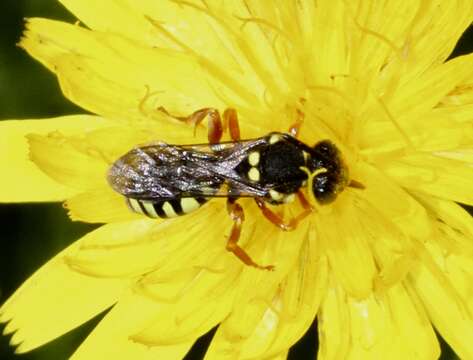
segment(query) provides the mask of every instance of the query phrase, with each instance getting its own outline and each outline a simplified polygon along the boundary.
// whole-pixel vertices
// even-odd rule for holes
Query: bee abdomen
[[[156,201],[142,200],[130,198],[126,198],[127,204],[131,210],[137,213],[143,214],[151,218],[171,218],[187,214],[197,209],[208,200],[203,197],[187,197],[185,198],[180,198],[164,201]]]

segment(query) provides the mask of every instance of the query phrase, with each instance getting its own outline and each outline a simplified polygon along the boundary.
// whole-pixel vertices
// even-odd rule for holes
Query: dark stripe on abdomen
[[[169,200],[167,201],[157,202],[146,200],[142,200],[127,198],[126,199],[128,206],[134,212],[143,214],[151,218],[161,217],[162,218],[171,218],[187,214],[196,210],[209,199],[202,197],[198,197],[194,198],[190,197],[185,198],[181,198]]]

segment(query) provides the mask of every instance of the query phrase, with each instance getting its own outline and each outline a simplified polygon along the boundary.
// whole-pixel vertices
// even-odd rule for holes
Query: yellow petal
[[[372,163],[380,163],[390,159],[390,158],[404,155],[406,151],[406,140],[413,144],[416,151],[433,152],[440,156],[461,160],[469,162],[473,162],[471,149],[469,150],[473,141],[473,131],[471,131],[471,125],[460,121],[456,121],[450,116],[438,114],[435,110],[430,111],[423,115],[419,115],[414,122],[411,117],[408,123],[402,125],[402,129],[405,133],[406,137],[404,137],[391,121],[369,121],[364,128],[360,141],[363,157],[368,161]],[[428,128],[423,125],[429,124]],[[438,136],[440,132],[443,136]]]
[[[441,117],[448,120],[463,123],[466,125],[470,124],[473,112],[473,107],[472,103],[473,99],[473,73],[470,76],[460,83],[446,95],[434,110],[435,116]]]
[[[336,284],[332,275],[329,280],[328,287],[318,315],[318,332],[319,346],[317,359],[338,359],[342,360],[347,358],[350,346],[350,334],[348,330],[350,325],[348,299],[346,292],[344,292],[341,286]]]
[[[235,42],[228,28],[233,22],[235,27],[234,34],[245,34],[248,30],[242,26],[244,22],[237,14],[242,11],[248,16],[246,7],[239,1],[221,5],[214,3],[207,5],[212,9],[207,11],[186,2],[125,2],[118,6],[112,1],[106,1],[98,7],[96,3],[92,1],[81,2],[73,0],[63,0],[64,4],[90,27],[103,31],[110,31],[128,38],[145,46],[187,51],[196,55],[195,60],[199,62],[211,72],[225,79],[223,86],[230,86],[235,88],[234,95],[240,96],[247,99],[255,99],[254,94],[247,89],[261,86],[241,54],[235,55],[239,50],[233,48]],[[101,17],[95,16],[101,7],[110,8],[111,13],[116,19],[127,18],[129,13],[136,23],[136,28],[131,31],[119,25],[119,20],[106,21]],[[253,79],[253,84],[245,87],[240,85],[242,75]],[[241,71],[244,66],[251,71]],[[174,66],[171,74],[176,75]],[[197,27],[200,32],[194,32]],[[218,16],[225,17],[221,20]],[[217,9],[212,8],[217,5]]]
[[[355,77],[369,83],[374,83],[372,87],[378,87],[386,82],[386,62],[396,63],[396,57],[400,55],[406,33],[409,29],[411,22],[416,15],[418,5],[418,1],[410,1],[402,2],[388,1],[377,4],[361,1],[356,1],[352,4],[346,3],[345,14],[347,23],[346,28],[352,35],[350,42],[350,49],[351,55],[350,59],[351,67],[350,72]],[[328,26],[324,31],[330,33]],[[331,2],[327,1],[329,7]]]
[[[362,190],[351,190],[356,196],[356,207],[360,215],[360,222],[366,230],[367,238],[379,271],[375,281],[375,287],[379,290],[396,284],[404,278],[413,265],[415,258],[415,249],[412,243],[413,239],[425,241],[431,237],[435,227],[423,206],[381,172],[373,167],[366,164],[359,164],[357,171],[353,175],[356,179],[360,178],[366,188]]]
[[[320,213],[315,217],[316,223],[317,234],[323,245],[323,251],[326,251],[331,269],[347,292],[356,298],[363,299],[371,293],[376,272],[375,266],[368,240],[370,235],[360,219],[363,215],[354,207],[355,198],[354,194],[346,192],[340,195],[336,203],[330,206],[332,210],[326,213]]]
[[[450,159],[457,160],[465,162],[469,164],[473,164],[473,149],[469,148],[465,148],[467,149],[455,149],[444,151],[438,151],[437,150],[436,155]],[[471,144],[471,141],[467,142]]]
[[[175,344],[193,340],[207,332],[227,317],[230,312],[234,302],[235,293],[239,272],[235,267],[222,270],[223,261],[214,261],[210,266],[220,265],[220,269],[204,268],[196,268],[192,270],[178,271],[167,278],[162,278],[159,273],[146,277],[139,282],[134,290],[141,295],[147,297],[156,303],[156,308],[153,314],[146,316],[146,320],[141,327],[130,334],[130,338],[135,341],[149,346]]]
[[[168,271],[183,269],[205,264],[210,254],[218,254],[225,249],[225,235],[230,231],[231,225],[229,217],[222,210],[223,204],[217,201],[206,204],[200,209],[188,215],[164,220],[148,219],[143,216],[141,220],[107,224],[82,238],[80,250],[67,258],[68,263],[75,269],[93,276],[108,276],[115,277],[139,275],[161,267],[163,276]],[[224,258],[230,261],[236,261],[231,253],[224,254]]]
[[[281,291],[273,301],[272,307],[268,308],[262,320],[258,325],[247,343],[251,355],[260,354],[261,358],[277,353],[291,346],[301,338],[313,322],[321,301],[326,293],[328,266],[327,258],[320,256],[320,251],[316,244],[316,237],[312,237],[312,241],[304,244],[298,262],[281,285]],[[276,320],[277,324],[272,323]]]
[[[425,250],[419,249],[419,254],[422,262],[409,277],[410,283],[425,308],[430,320],[441,335],[450,345],[458,356],[465,359],[473,358],[473,351],[471,345],[473,338],[473,304],[471,300],[471,290],[473,265],[470,258],[463,262],[460,256],[447,256],[443,250],[434,244],[428,244]]]
[[[242,241],[242,242],[251,254],[259,254],[256,261],[263,265],[274,265],[275,269],[271,272],[263,271],[249,267],[244,267],[240,280],[235,308],[232,314],[225,322],[226,330],[232,338],[246,338],[250,336],[265,310],[267,305],[271,301],[281,282],[297,260],[301,243],[306,237],[308,223],[300,224],[296,230],[287,233],[268,223],[265,223],[266,219],[261,219],[254,226],[252,236]]]
[[[266,358],[269,360],[286,360],[288,355],[288,351],[287,351],[285,352],[284,352],[273,357]]]
[[[105,0],[98,2],[91,0],[60,0],[61,3],[83,23],[89,28],[100,31],[108,31],[121,34],[134,40],[152,45],[157,45],[156,38],[153,33],[151,24],[145,18],[142,13],[133,8],[133,2],[129,3],[125,1],[118,2],[114,0]],[[100,14],[106,14],[109,16],[104,16]],[[127,23],[127,27],[122,25]]]
[[[70,137],[66,136],[62,133],[56,131],[46,135],[30,134],[27,136],[30,148],[30,158],[40,169],[50,177],[58,182],[74,189],[82,191],[96,187],[103,186],[106,182],[106,172],[109,165],[99,149],[91,147],[80,136],[76,137]]]
[[[415,154],[405,156],[390,162],[380,163],[379,166],[400,185],[412,191],[418,192],[422,194],[430,194],[441,198],[460,202],[466,204],[473,204],[473,193],[471,190],[473,186],[473,168],[464,162],[428,154]]]
[[[0,161],[4,169],[0,191],[0,202],[58,201],[62,200],[77,193],[73,188],[69,188],[56,182],[43,173],[29,158],[29,149],[27,140],[24,136],[30,133],[45,134],[60,129],[65,133],[73,134],[90,129],[99,128],[106,125],[106,121],[97,117],[85,115],[77,115],[44,120],[21,120],[1,121],[0,126]]]
[[[178,268],[166,275],[160,271],[146,275],[138,280],[130,292],[124,295],[78,350],[75,356],[79,359],[84,358],[139,358],[148,359],[146,351],[150,352],[149,356],[165,355],[167,350],[178,348],[183,351],[191,345],[194,340],[205,333],[227,316],[234,302],[235,286],[238,282],[239,268],[226,266],[227,259],[222,254],[213,260],[209,259],[205,267],[195,267],[182,270]],[[117,347],[117,343],[124,348]]]
[[[124,197],[116,193],[108,186],[103,186],[93,190],[80,194],[68,199],[64,206],[69,210],[68,214],[72,220],[93,223],[108,223],[142,219],[142,215],[132,212],[126,204]]]
[[[464,0],[445,3],[438,1],[408,1],[401,3],[397,1],[389,1],[374,4],[369,2],[358,1],[348,8],[347,12],[348,18],[354,24],[351,32],[353,73],[355,78],[366,79],[376,74],[374,87],[378,87],[397,72],[405,73],[401,75],[406,79],[422,73],[428,68],[441,63],[449,56],[461,34],[469,25],[473,16],[473,8],[470,2]]]
[[[382,295],[372,295],[363,301],[358,301],[346,295],[340,287],[333,288],[323,304],[319,320],[319,337],[320,341],[319,358],[324,359],[377,359],[381,358],[394,359],[406,358],[427,359],[438,358],[440,351],[439,346],[434,332],[422,308],[412,300],[409,294],[402,285],[398,284]]]
[[[56,256],[41,268],[22,285],[0,309],[0,322],[8,322],[4,333],[14,333],[11,342],[15,345],[21,344],[16,352],[26,352],[54,339],[80,325],[101,312],[115,303],[119,295],[130,281],[121,279],[115,280],[95,278],[84,275],[74,271],[64,262],[64,257],[76,251],[81,244],[77,242]]]
[[[360,116],[367,120],[362,132],[360,142],[364,153],[368,155],[387,153],[389,156],[402,155],[407,145],[418,151],[446,150],[465,147],[470,145],[473,137],[470,124],[454,120],[452,116],[446,117],[435,109],[444,97],[471,75],[473,57],[465,56],[450,61],[420,75],[411,81],[403,84],[394,93],[372,102]],[[380,162],[387,161],[381,156],[378,160],[375,156],[371,161]]]
[[[255,355],[267,352],[267,341],[280,334],[270,329],[270,334],[264,334],[266,330],[265,318],[259,329],[256,324],[262,319],[257,316],[261,307],[267,306],[264,300],[268,294],[274,294],[282,279],[298,258],[301,239],[307,231],[307,224],[302,224],[289,236],[270,224],[261,221],[253,225],[251,221],[254,217],[253,208],[243,203],[247,218],[244,223],[242,238],[240,242],[257,263],[264,264],[272,264],[276,267],[274,271],[269,272],[245,266],[233,255],[228,253],[221,247],[215,256],[209,257],[209,252],[203,253],[202,263],[207,263],[203,269],[192,270],[193,275],[184,279],[185,286],[175,285],[175,280],[183,267],[172,265],[176,270],[170,271],[171,267],[162,268],[148,279],[143,279],[140,290],[158,301],[163,296],[168,297],[168,302],[177,302],[173,308],[156,317],[147,327],[133,336],[136,341],[152,344],[162,344],[175,341],[184,341],[190,336],[195,336],[204,333],[224,319],[225,332],[229,333],[232,338],[245,335],[255,330],[260,336],[248,336],[248,343],[242,351]],[[315,286],[301,299],[294,294],[283,294],[284,301],[293,300],[301,316],[303,309],[306,314],[298,325],[303,328],[313,317],[320,297],[312,296],[310,292],[320,288],[324,281]],[[269,354],[276,354],[288,348],[288,342],[299,334],[296,330],[292,337],[279,339],[283,343],[276,346]],[[162,322],[170,317],[170,325],[162,327]],[[213,222],[220,223],[216,216],[209,215]],[[315,266],[301,271],[313,271],[319,268]],[[178,322],[171,314],[178,314]],[[285,310],[294,312],[289,317],[297,310],[291,308]],[[278,329],[283,332],[284,324]],[[208,237],[213,236],[207,229]],[[181,258],[178,261],[190,262]],[[229,317],[232,306],[234,309]],[[321,271],[320,277],[325,273]],[[168,331],[176,326],[174,330]]]
[[[63,92],[69,98],[84,108],[112,119],[135,120],[146,119],[144,108],[159,114],[156,109],[163,105],[172,115],[188,115],[198,109],[211,106],[222,107],[220,102],[208,84],[207,78],[201,71],[197,63],[192,57],[180,52],[155,48],[142,47],[138,43],[111,33],[92,32],[80,27],[60,22],[43,19],[31,19],[28,23],[25,35],[20,44],[33,56],[45,64],[58,75]],[[154,96],[146,98],[147,88]]]
[[[313,44],[318,44],[312,47],[313,54],[311,59],[312,77],[313,85],[332,85],[333,81],[332,77],[340,74],[346,74],[348,70],[348,49],[345,45],[346,25],[343,15],[346,10],[346,5],[342,2],[332,2],[324,0],[318,3],[314,12],[313,29]]]
[[[281,236],[275,236],[281,230],[271,231],[268,238],[272,242],[281,242],[276,247],[278,255],[273,259],[280,259],[285,256],[298,262],[289,261],[289,268],[279,262],[275,264],[276,268],[274,272],[268,273],[257,270],[246,268],[239,280],[240,284],[233,311],[223,322],[218,329],[204,359],[267,358],[285,351],[302,336],[312,322],[324,292],[327,269],[327,259],[319,259],[315,238],[313,232],[310,240],[306,237],[307,226],[296,230],[297,234],[293,237],[284,232]],[[298,237],[306,240],[301,248],[297,245]],[[260,238],[262,234],[257,229],[253,238]],[[281,281],[280,276],[289,272],[289,276]],[[263,227],[267,232],[272,228]]]
[[[235,293],[235,282],[239,273],[238,268],[222,268],[223,261],[217,260],[208,266],[219,266],[221,269],[198,268],[175,271],[172,275],[166,278],[159,273],[150,274],[138,280],[131,290],[122,297],[117,304],[90,335],[78,351],[79,356],[93,358],[112,358],[121,351],[112,345],[117,342],[122,343],[137,353],[146,349],[158,349],[186,343],[191,343],[200,336],[205,333],[227,316],[232,306]],[[134,349],[130,348],[132,342]]]
[[[276,12],[266,6],[242,1],[211,2],[202,7],[200,3],[184,2],[135,3],[135,7],[148,16],[155,25],[158,34],[163,38],[162,45],[175,48],[190,49],[198,55],[198,59],[204,68],[217,79],[222,78],[222,87],[231,90],[222,97],[235,96],[252,101],[256,100],[254,94],[261,100],[265,91],[271,94],[271,101],[277,104],[274,98],[289,90],[285,81],[284,70],[289,72],[294,69],[286,67],[288,60],[281,54],[284,50],[289,51],[288,40],[298,42],[297,38],[287,38],[287,33],[292,27],[286,26],[288,20],[293,20],[290,15],[296,15],[293,10],[297,7],[291,4],[280,3]],[[265,26],[261,26],[259,19],[264,19]],[[200,28],[199,34],[195,32],[194,28]],[[270,16],[274,13],[278,14],[277,18]]]
[[[160,359],[181,360],[192,345],[193,341],[172,345],[158,345],[151,346],[134,341],[130,336],[140,328],[145,323],[149,321],[159,308],[159,304],[156,303],[147,298],[140,296],[135,296],[130,292],[121,297],[119,302],[105,317],[71,357],[73,360],[106,359],[128,360],[131,359],[143,360]]]
[[[415,81],[405,83],[398,89],[387,105],[391,112],[402,125],[403,121],[409,122],[412,118],[413,123],[418,121],[419,114],[424,114],[436,105],[451,91],[460,83],[461,83],[472,74],[473,56],[469,55],[453,59],[415,78]]]
[[[445,61],[450,55],[463,32],[470,26],[473,15],[473,4],[468,0],[444,1],[440,0],[432,1],[427,1],[417,0],[417,10],[409,29],[410,31],[406,36],[406,46],[407,56],[412,59],[412,71],[404,76],[421,74],[426,68],[433,67]],[[397,1],[391,0],[392,4],[397,4]]]
[[[457,255],[462,255],[469,256],[473,255],[473,243],[471,240],[473,237],[473,217],[462,207],[454,202],[441,199],[429,196],[421,195],[416,195],[417,198],[429,212],[431,217],[436,220],[436,225],[440,231],[436,235],[439,244],[443,246],[446,253],[453,253]]]

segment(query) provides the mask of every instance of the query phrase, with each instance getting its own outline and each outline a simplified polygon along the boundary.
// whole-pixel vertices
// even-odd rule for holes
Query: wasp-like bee
[[[285,133],[273,132],[256,139],[240,140],[238,124],[235,110],[224,111],[224,124],[228,124],[232,141],[220,142],[223,129],[219,114],[215,109],[203,109],[191,115],[187,120],[197,124],[205,118],[209,118],[209,143],[197,145],[174,145],[159,143],[134,148],[116,161],[111,167],[108,174],[108,180],[113,189],[124,196],[131,210],[155,218],[169,218],[189,213],[197,209],[212,198],[219,197],[227,197],[227,210],[234,222],[227,244],[227,249],[248,265],[264,269],[272,269],[274,266],[262,266],[254,262],[246,252],[237,245],[244,216],[242,207],[236,202],[239,197],[253,197],[265,217],[284,230],[290,230],[313,210],[300,189],[309,184],[313,197],[320,205],[332,202],[348,183],[348,171],[336,146],[328,140],[321,141],[311,147],[300,141],[295,136]],[[296,217],[286,222],[277,214],[267,207],[266,203],[277,205],[291,202],[296,196],[300,199],[304,211]]]

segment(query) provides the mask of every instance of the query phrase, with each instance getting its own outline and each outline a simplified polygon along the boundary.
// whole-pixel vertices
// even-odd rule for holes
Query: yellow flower
[[[0,162],[15,165],[2,176],[1,201],[65,201],[72,220],[107,223],[64,250],[33,275],[0,309],[2,319],[19,353],[31,350],[71,330],[107,308],[114,306],[76,352],[73,359],[181,359],[198,337],[220,323],[205,359],[284,359],[290,346],[300,338],[317,315],[320,346],[319,359],[437,358],[440,354],[434,327],[462,359],[473,359],[473,220],[458,203],[473,205],[473,57],[465,56],[446,61],[461,33],[473,20],[473,4],[470,0],[394,1],[293,0],[289,1],[131,0],[61,0],[81,21],[75,25],[44,19],[30,19],[21,46],[57,75],[65,96],[94,114],[46,120],[0,123]],[[246,215],[241,243],[258,263],[276,265],[272,273],[246,266],[224,248],[231,224],[222,200],[214,199],[194,213],[169,220],[146,219],[128,211],[123,199],[108,186],[105,173],[112,162],[135,145],[159,140],[174,143],[204,143],[206,131],[199,128],[195,137],[192,128],[165,115],[159,107],[178,117],[206,107],[238,109],[243,138],[259,137],[271,131],[287,131],[299,112],[305,115],[299,138],[308,144],[328,138],[342,150],[351,178],[363,184],[365,189],[348,187],[333,204],[321,206],[292,232],[283,232],[265,219],[251,199],[240,200]],[[298,208],[289,204],[284,208],[287,217]]]

